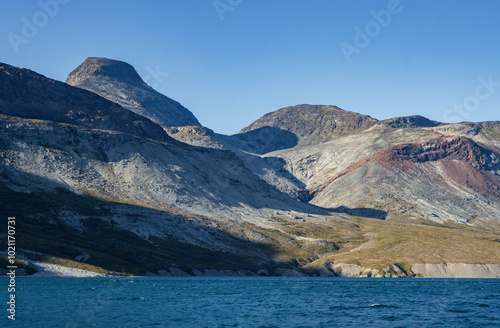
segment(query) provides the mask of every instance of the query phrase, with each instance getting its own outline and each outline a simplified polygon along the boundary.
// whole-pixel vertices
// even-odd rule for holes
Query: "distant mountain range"
[[[20,262],[30,273],[32,261],[44,261],[100,272],[143,275],[341,275],[345,276],[376,275],[410,276],[423,275],[422,267],[452,263],[500,265],[500,122],[445,124],[416,115],[380,121],[368,116],[325,105],[300,105],[283,108],[265,115],[233,136],[220,135],[201,125],[193,114],[179,103],[159,93],[145,83],[130,64],[110,59],[90,57],[70,74],[65,84],[24,69],[0,63],[0,199],[2,216],[17,216],[19,245],[27,262]]]

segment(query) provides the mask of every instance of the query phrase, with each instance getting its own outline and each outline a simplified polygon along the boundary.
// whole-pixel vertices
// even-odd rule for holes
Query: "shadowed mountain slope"
[[[173,141],[160,127],[149,120],[95,94],[45,77],[32,71],[0,63],[0,114],[32,119],[50,120],[61,123],[72,124],[89,128],[119,131],[134,135],[162,141]]]

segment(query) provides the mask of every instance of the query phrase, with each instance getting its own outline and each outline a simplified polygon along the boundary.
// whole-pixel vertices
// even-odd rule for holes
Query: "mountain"
[[[108,270],[144,274],[148,271],[166,270],[172,267],[186,269],[234,269],[249,263],[246,269],[269,262],[264,247],[251,241],[264,238],[251,227],[267,226],[275,212],[322,213],[311,205],[300,203],[280,193],[249,171],[232,152],[192,147],[175,142],[171,143],[159,142],[113,131],[90,129],[48,121],[32,120],[3,116],[0,127],[0,167],[2,202],[1,215],[16,216],[24,231],[18,242],[30,250],[74,260],[83,253],[90,254],[89,264],[98,265]],[[207,259],[196,261],[200,254],[212,254]],[[109,264],[103,260],[109,257],[115,257]],[[244,237],[233,237],[236,232]],[[140,264],[135,258],[145,259]]]
[[[193,114],[179,103],[159,93],[145,83],[132,66],[124,62],[105,58],[93,57],[89,57],[83,63],[70,73],[66,81],[67,84],[93,92],[109,100],[114,102],[131,111],[147,118],[156,123],[164,128],[182,126],[199,126],[200,124]]]
[[[360,213],[354,209],[373,209],[373,216],[394,217],[400,216],[435,221],[474,222],[499,222],[500,201],[496,191],[498,178],[500,174],[497,164],[500,152],[499,143],[500,122],[448,124],[436,123],[421,117],[415,116],[408,118],[398,118],[380,122],[368,129],[327,142],[305,147],[298,147],[271,152],[263,156],[282,158],[286,163],[285,167],[299,180],[303,182],[312,195],[310,203],[352,214]]]
[[[144,82],[131,65],[120,61],[103,58],[89,57],[79,67],[69,74],[65,83],[91,91],[151,120],[164,128],[170,136],[185,143],[196,146],[234,151],[247,167],[251,167],[253,172],[266,182],[288,195],[301,200],[307,199],[306,192],[298,181],[289,174],[281,171],[281,164],[277,169],[275,161],[264,160],[247,152],[262,153],[282,148],[283,138],[292,135],[285,131],[272,140],[268,139],[269,131],[252,131],[246,134],[231,136],[221,135],[199,124],[196,118],[185,108],[178,103],[152,89]],[[285,146],[290,147],[296,144],[294,135]]]
[[[414,276],[446,266],[449,275],[461,275],[450,268],[465,267],[475,271],[480,263],[483,276],[493,276],[500,261],[498,225],[500,221],[500,122],[445,124],[414,116],[381,121],[332,106],[304,105],[288,107],[266,115],[236,135],[224,136],[199,125],[161,126],[124,108],[117,97],[114,103],[101,96],[122,94],[128,105],[142,102],[138,88],[143,82],[128,64],[101,59],[94,65],[91,60],[69,77],[67,82],[79,84],[78,77],[111,81],[96,93],[49,79],[29,70],[2,65],[0,77],[0,211],[2,216],[15,216],[20,259],[19,265],[31,273],[39,262],[47,262],[107,273],[146,275],[299,275],[346,276],[373,275]],[[159,100],[155,104],[167,118],[174,113]],[[0,255],[0,263],[7,263],[5,255]]]
[[[399,117],[390,119],[380,122],[394,128],[408,128],[429,127],[435,127],[441,124],[441,123],[433,121],[419,115],[411,115],[413,116]]]
[[[297,138],[298,144],[303,145],[310,145],[328,141],[343,136],[359,132],[364,130],[376,124],[378,121],[368,116],[355,113],[343,110],[335,106],[311,105],[298,105],[280,109],[265,115],[240,131],[240,133],[246,133],[267,127],[275,128],[275,134],[271,130],[268,134],[279,139],[278,131],[288,132]],[[289,136],[285,142],[288,143]]]
[[[25,256],[32,256],[32,252],[44,254],[43,258],[54,262],[53,255],[72,263],[83,256],[88,264],[106,270],[137,274],[202,270],[252,270],[254,275],[260,268],[269,274],[293,264],[273,264],[274,245],[288,245],[290,251],[301,247],[277,230],[268,236],[261,232],[274,226],[276,214],[292,218],[312,215],[328,215],[325,210],[296,200],[282,193],[248,169],[233,151],[190,146],[170,138],[161,127],[96,94],[49,79],[31,71],[4,65],[1,76],[0,139],[0,186],[2,215],[18,217],[17,224],[25,230],[18,242],[24,245]],[[148,130],[136,129],[144,125]]]

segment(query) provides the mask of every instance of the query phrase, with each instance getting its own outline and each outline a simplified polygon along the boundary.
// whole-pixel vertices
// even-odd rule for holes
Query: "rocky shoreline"
[[[476,278],[480,279],[489,278],[500,278],[500,264],[477,264],[455,263],[425,264],[423,263],[413,264],[408,272],[400,268],[396,265],[391,265],[381,270],[362,267],[354,264],[346,264],[342,263],[336,264],[327,263],[319,268],[314,272],[304,272],[292,269],[278,269],[271,272],[266,269],[262,269],[257,272],[246,270],[221,270],[209,269],[201,270],[193,269],[189,273],[178,268],[173,267],[166,270],[160,270],[155,273],[148,272],[145,276],[150,277],[250,277],[254,276],[283,277],[335,277],[358,278]],[[111,277],[122,276],[117,274],[103,274],[90,271],[41,262],[31,262],[37,272],[28,276],[24,270],[19,272],[19,276],[40,277]],[[4,275],[2,273],[3,269],[0,269],[0,275]]]
[[[477,264],[455,263],[427,264],[413,264],[407,273],[396,265],[391,265],[382,270],[366,268],[353,264],[345,264],[341,263],[335,265],[328,263],[317,269],[315,273],[309,274],[291,269],[279,269],[271,273],[266,270],[261,270],[257,273],[245,270],[215,270],[209,269],[201,271],[199,270],[193,270],[193,274],[189,274],[177,268],[171,268],[168,270],[161,270],[156,274],[148,274],[148,276],[180,277],[185,276],[219,277],[269,276],[294,277],[306,277],[310,276],[329,277],[372,278],[443,278],[500,278],[500,264]]]

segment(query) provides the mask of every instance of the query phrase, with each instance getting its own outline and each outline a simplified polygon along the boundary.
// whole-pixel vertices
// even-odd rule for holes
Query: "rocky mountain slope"
[[[89,57],[79,66],[69,74],[66,83],[73,86],[94,92],[107,99],[114,102],[131,111],[147,118],[165,128],[179,126],[199,126],[200,124],[193,114],[179,103],[159,93],[145,83],[132,66],[124,62],[105,58],[93,57]]]
[[[500,158],[497,154],[478,145],[471,139],[463,137],[441,137],[422,143],[409,143],[389,147],[378,153],[352,165],[315,190],[314,203],[318,205],[359,207],[368,206],[389,212],[393,215],[402,215],[410,217],[441,221],[447,220],[465,223],[475,223],[488,221],[497,222],[500,217]],[[342,192],[348,192],[349,202],[344,196],[336,197]]]
[[[167,241],[192,246],[182,253],[186,258],[171,262],[173,266],[192,265],[198,253],[212,252],[226,262],[228,256],[221,253],[234,252],[234,247],[265,238],[246,226],[266,227],[273,222],[270,217],[280,212],[286,215],[327,214],[324,210],[293,199],[266,183],[248,169],[232,151],[196,147],[181,143],[169,137],[158,125],[92,93],[48,79],[30,71],[5,66],[8,72],[3,75],[2,101],[0,127],[0,174],[3,193],[2,214],[20,217],[28,232],[24,236],[26,244],[34,245],[42,229],[58,231],[65,244],[73,242],[65,237],[77,234],[77,241],[83,238],[79,233],[87,232],[91,221],[101,229],[114,231],[119,236],[132,233],[136,236],[130,240],[158,238],[163,245]],[[246,262],[245,256],[262,261],[270,261],[262,247],[249,247],[249,251],[238,252],[238,257],[233,262]],[[242,240],[215,228],[241,232],[249,230],[249,236]],[[145,131],[134,129],[136,121],[150,127]],[[98,245],[91,245],[84,251],[96,254]],[[31,250],[53,253],[42,246],[45,242]],[[141,254],[153,262],[150,254],[142,250]],[[57,253],[68,254],[57,245]],[[7,86],[17,89],[8,93]],[[74,119],[71,113],[80,113]],[[217,267],[218,259],[211,265]],[[119,244],[125,247],[123,239]]]
[[[121,62],[90,58],[69,76],[68,81],[76,87],[49,79],[30,71],[5,65],[0,66],[0,215],[17,217],[21,252],[33,261],[90,269],[100,273],[117,272],[128,274],[191,275],[376,275],[413,276],[426,273],[423,264],[458,263],[465,265],[477,263],[499,264],[500,122],[444,124],[416,116],[380,121],[331,106],[295,105],[269,114],[234,136],[221,136],[189,119],[172,123],[168,118],[180,108],[165,106],[165,96],[157,96],[141,81],[134,69]],[[151,96],[154,105],[142,101]],[[146,117],[161,121],[160,126]]]
[[[497,165],[499,153],[497,132],[500,127],[500,122],[493,122],[450,125],[441,124],[434,127],[421,127],[393,128],[383,122],[357,134],[339,138],[333,141],[306,147],[299,146],[294,148],[270,153],[264,156],[281,157],[286,163],[287,169],[306,185],[307,189],[314,195],[310,203],[330,208],[338,208],[342,211],[354,212],[346,209],[367,208],[376,209],[387,215],[401,216],[441,221],[450,220],[457,222],[490,221],[498,222],[500,203],[495,191],[499,174]]]
[[[263,153],[273,150],[292,147],[296,144],[294,135],[291,142],[283,144],[282,140],[284,132],[288,138],[290,134],[285,131],[270,140],[269,136],[275,134],[268,132],[269,128],[265,128],[260,131],[252,131],[248,133],[229,136],[218,134],[208,128],[201,126],[192,113],[173,100],[155,91],[143,81],[132,66],[123,62],[105,58],[89,57],[79,67],[69,74],[66,84],[89,90],[126,108],[150,119],[165,129],[169,135],[178,140],[192,145],[208,148],[231,150],[256,174],[266,182],[288,195],[298,199],[306,199],[302,184],[291,175],[282,170],[280,162],[277,167],[276,161],[265,160],[249,153]]]

